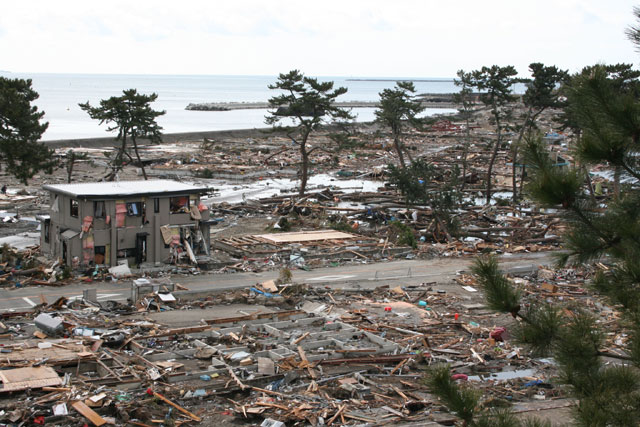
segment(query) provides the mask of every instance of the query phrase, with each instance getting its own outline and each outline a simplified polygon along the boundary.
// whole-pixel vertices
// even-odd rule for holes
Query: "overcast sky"
[[[637,62],[640,57],[624,34],[625,28],[634,22],[632,9],[637,0],[504,0],[438,0],[342,0],[196,1],[156,0],[98,1],[4,0],[0,12],[0,70],[19,72],[174,74],[220,74],[271,75],[297,68],[309,75],[338,76],[452,77],[458,69],[470,70],[486,65],[514,65],[524,75],[530,62],[541,62],[576,71],[585,65],[596,63]]]

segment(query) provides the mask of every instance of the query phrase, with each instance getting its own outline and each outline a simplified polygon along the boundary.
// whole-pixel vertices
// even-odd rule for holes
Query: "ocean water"
[[[108,136],[105,125],[100,126],[79,108],[78,104],[88,101],[95,106],[102,99],[121,95],[123,89],[135,88],[141,93],[158,93],[158,100],[151,106],[157,110],[166,110],[166,114],[157,120],[165,133],[256,128],[265,127],[264,118],[267,111],[262,109],[224,111],[220,112],[204,111],[188,111],[184,108],[190,103],[217,102],[265,102],[275,93],[267,87],[276,81],[276,76],[221,76],[187,75],[112,75],[78,74],[12,73],[0,73],[0,75],[11,78],[32,78],[32,87],[41,95],[34,103],[41,111],[45,111],[45,120],[49,122],[49,127],[42,140],[52,140]],[[375,101],[383,89],[393,87],[395,82],[404,78],[391,78],[387,80],[366,80],[362,77],[319,77],[320,80],[333,80],[337,86],[346,86],[349,91],[338,99],[342,101]],[[429,81],[415,81],[417,93],[449,93],[457,91],[452,79],[423,79]],[[374,108],[358,108],[353,110],[359,121],[369,121],[374,119]],[[425,115],[453,112],[449,109],[428,109]]]

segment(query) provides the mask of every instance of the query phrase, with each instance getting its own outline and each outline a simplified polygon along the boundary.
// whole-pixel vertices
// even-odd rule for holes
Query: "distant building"
[[[65,264],[77,268],[98,265],[113,266],[126,259],[131,267],[145,263],[196,262],[198,256],[209,255],[210,233],[209,211],[200,201],[201,196],[210,190],[170,180],[151,180],[146,181],[132,181],[47,185],[42,188],[50,193],[49,215],[41,218],[41,248],[44,254],[54,258],[61,258]]]

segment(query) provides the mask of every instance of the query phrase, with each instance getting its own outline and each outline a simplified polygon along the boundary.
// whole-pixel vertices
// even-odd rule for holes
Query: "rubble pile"
[[[152,425],[156,422],[180,424],[204,422],[213,424],[232,420],[237,423],[272,425],[375,424],[400,421],[447,424],[455,420],[426,389],[422,379],[428,364],[449,363],[455,379],[472,382],[484,392],[484,406],[513,405],[517,413],[539,408],[566,408],[573,404],[555,380],[553,360],[532,358],[512,341],[510,330],[515,319],[486,310],[474,278],[462,273],[448,286],[433,283],[354,290],[291,283],[286,280],[268,281],[240,290],[193,299],[169,281],[138,280],[131,285],[137,290],[129,304],[97,300],[89,293],[80,299],[62,299],[35,307],[33,313],[0,313],[0,420],[14,424],[25,422],[70,425],[78,423]],[[535,274],[511,278],[532,298],[574,301],[598,314],[611,330],[609,351],[618,352],[627,337],[620,332],[618,312],[590,296],[584,289],[592,271],[571,269],[553,270],[540,268]],[[226,306],[225,313],[210,315]]]

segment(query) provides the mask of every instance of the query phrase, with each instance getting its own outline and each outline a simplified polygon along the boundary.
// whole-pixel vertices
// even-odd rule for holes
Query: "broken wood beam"
[[[104,425],[107,421],[81,401],[75,401],[71,406],[78,412],[93,423],[97,427]]]
[[[153,396],[159,399],[173,407],[195,421],[200,422],[201,418],[185,409],[177,404],[171,401],[162,395],[156,392],[153,392]]]

